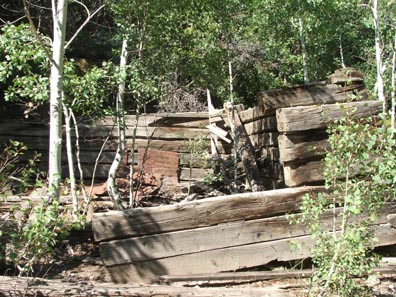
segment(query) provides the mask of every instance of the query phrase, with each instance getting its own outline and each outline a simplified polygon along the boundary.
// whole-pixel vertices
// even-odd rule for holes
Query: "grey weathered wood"
[[[349,67],[336,70],[335,73],[334,73],[330,75],[328,80],[333,84],[340,84],[363,83],[364,81],[364,75],[361,71]]]
[[[281,161],[284,162],[315,157],[325,154],[326,150],[329,148],[328,137],[327,133],[324,131],[315,131],[315,132],[300,134],[285,134],[279,135],[278,139],[279,149],[279,156]]]
[[[277,109],[294,106],[304,106],[326,104],[330,104],[338,102],[343,102],[350,101],[355,92],[351,91],[345,91],[345,89],[335,84],[327,84],[324,82],[319,82],[303,85],[298,85],[290,88],[260,92],[257,97],[257,101],[258,105],[266,114]],[[364,85],[354,85],[353,88],[359,90],[364,89]],[[366,100],[367,96],[363,92],[361,100]]]
[[[93,221],[93,229],[96,241],[108,241],[113,239],[160,233],[215,225],[220,223],[258,218],[263,218],[283,214],[287,212],[291,212],[298,209],[302,196],[307,193],[318,191],[324,191],[324,187],[299,187],[301,188],[284,189],[260,192],[238,194],[204,199],[190,202],[151,208],[140,208],[122,211],[112,211],[105,213],[100,213],[94,214]]]
[[[328,124],[333,122],[346,116],[346,112],[349,111],[352,117],[358,118],[363,117],[367,117],[379,114],[382,110],[382,103],[378,101],[364,101],[362,102],[357,102],[334,104],[328,104],[317,106],[304,106],[284,108],[278,109],[276,113],[278,129],[281,132],[289,132],[303,131],[315,129],[324,129]]]
[[[196,137],[198,135],[208,135],[208,129],[191,128],[175,127],[138,127],[136,133],[136,138],[143,138],[168,139],[187,139]],[[81,136],[88,135],[92,137],[94,136],[101,137],[105,137],[109,134],[114,137],[117,135],[117,131],[110,126],[100,126],[80,125],[79,128]],[[134,133],[133,128],[126,128],[126,137],[132,137]]]
[[[203,155],[202,157],[198,156],[192,156],[191,153],[179,153],[179,164],[180,166],[189,168],[191,163],[192,168],[199,168],[204,169],[211,168],[211,164],[209,163],[210,157],[207,155]]]
[[[110,266],[109,270],[115,280],[120,282],[131,281],[147,282],[148,283],[155,281],[156,276],[165,274],[176,275],[181,274],[212,273],[226,271],[233,271],[244,268],[263,265],[275,260],[282,261],[288,261],[306,258],[311,255],[310,250],[314,245],[314,240],[308,235],[297,237],[228,248],[172,257],[139,262]],[[396,229],[389,224],[382,224],[373,226],[375,236],[378,238],[378,242],[373,243],[375,246],[396,244]],[[292,243],[302,247],[299,249],[291,249]],[[124,280],[120,279],[122,276]]]
[[[265,132],[273,132],[277,131],[277,126],[275,114],[271,116],[268,116],[257,120],[255,121],[244,124],[245,129],[247,134],[250,135],[255,134],[259,134]]]
[[[279,161],[280,159],[280,155],[279,148],[275,147],[265,147],[261,149],[260,153],[260,157],[269,161]]]
[[[269,114],[264,112],[264,110],[260,107],[253,107],[255,108],[250,108],[246,110],[240,111],[239,110],[239,115],[241,120],[243,124],[249,123],[257,120],[269,115]]]
[[[321,161],[314,160],[302,164],[297,162],[289,162],[284,164],[284,179],[286,186],[292,187],[324,181],[323,170],[323,162]]]
[[[181,167],[183,168],[179,168],[180,172],[179,179],[181,181],[187,181],[191,180],[194,181],[203,180],[206,175],[211,174],[211,169],[199,168],[191,168],[191,172],[190,173],[190,168],[186,167]]]
[[[232,124],[231,128],[235,146],[238,156],[241,158],[245,171],[246,178],[250,189],[253,191],[259,191],[264,190],[262,183],[262,178],[259,171],[257,166],[255,152],[252,143],[236,110],[235,110],[233,106],[231,108],[227,108],[226,111],[228,114],[228,119]]]
[[[279,133],[277,132],[263,132],[265,133],[249,135],[249,138],[252,144],[255,148],[270,147],[277,147],[278,145],[278,139]]]
[[[63,280],[51,279],[0,276],[0,295],[5,297],[24,296],[47,296],[51,297],[60,296],[118,296],[141,297],[176,297],[189,297],[193,296],[198,297],[225,297],[274,297],[297,296],[292,290],[273,286],[269,288],[256,287],[242,288],[204,288],[180,287],[164,285],[148,286],[140,286],[135,283],[121,285],[108,282],[82,281],[78,282],[67,282]]]
[[[292,238],[305,235],[309,235],[309,229],[305,226],[294,224],[290,224],[289,220],[284,216],[279,216],[263,219],[244,221],[240,221],[213,226],[147,236],[100,243],[100,251],[101,257],[105,265],[111,266],[119,264],[132,263],[139,261],[151,260],[184,255],[245,245],[288,238]],[[334,213],[338,214],[342,211],[342,207],[335,210],[330,210],[322,215],[322,227],[331,231],[333,224],[333,217]],[[387,215],[396,211],[396,204],[388,204],[374,224],[381,224],[388,222]],[[302,215],[296,214],[297,219]]]
[[[248,282],[270,280],[275,280],[297,278],[308,278],[312,276],[313,270],[309,269],[296,270],[294,269],[289,269],[285,270],[256,271],[236,272],[207,273],[196,274],[186,275],[163,275],[158,277],[158,281],[161,283],[189,283],[196,282],[212,284],[213,285],[214,283],[219,284]]]

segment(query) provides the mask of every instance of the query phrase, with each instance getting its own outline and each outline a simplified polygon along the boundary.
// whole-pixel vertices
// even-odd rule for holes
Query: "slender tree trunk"
[[[71,119],[72,117],[72,111],[67,106],[63,105],[63,109],[65,121],[65,127],[66,147],[67,155],[69,172],[70,188],[73,204],[73,216],[76,220],[78,211],[78,203],[77,190],[75,174],[74,169],[75,169],[74,164],[72,144],[72,139],[71,135],[72,123]]]
[[[125,129],[124,106],[125,84],[126,68],[128,52],[127,45],[127,41],[125,38],[123,41],[120,59],[120,64],[121,80],[119,86],[117,97],[117,103],[116,112],[119,142],[117,149],[115,158],[114,159],[109,172],[107,189],[111,199],[118,209],[123,209],[121,202],[120,195],[117,189],[116,182],[116,175],[118,171],[120,165],[125,151],[125,145],[126,141],[125,136]]]
[[[298,7],[299,31],[299,35],[302,51],[303,64],[304,78],[304,83],[308,83],[309,81],[308,68],[308,58],[304,32],[304,24],[302,14],[302,7],[301,0],[298,0]]]
[[[50,81],[50,117],[49,148],[49,194],[48,199],[50,203],[54,199],[59,199],[60,192],[59,191],[61,179],[61,159],[62,137],[62,110],[63,88],[63,72],[64,50],[67,10],[67,0],[60,0],[58,1],[52,0],[53,28],[52,58],[51,62]]]
[[[392,79],[391,86],[391,126],[393,131],[395,127],[395,112],[396,106],[395,108],[396,103],[395,92],[396,92],[395,87],[396,89],[396,73],[395,75],[396,69],[396,34],[395,32],[393,49],[392,66],[392,74],[391,81]]]
[[[379,0],[374,0],[373,7],[372,6],[373,17],[373,21],[375,32],[375,47],[376,55],[377,77],[377,91],[378,99],[383,102],[383,112],[385,115],[386,109],[386,102],[384,92],[383,74],[382,53],[381,54],[382,49],[380,41],[379,14],[378,16],[379,10]]]
[[[340,57],[340,61],[342,68],[346,68],[346,64],[345,63],[343,50],[342,39],[342,35],[340,35],[339,44]]]

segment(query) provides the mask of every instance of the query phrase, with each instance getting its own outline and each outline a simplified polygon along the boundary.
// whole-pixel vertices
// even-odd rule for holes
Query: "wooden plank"
[[[246,179],[248,183],[249,188],[253,191],[259,191],[264,190],[262,183],[262,179],[259,171],[257,166],[255,152],[251,141],[237,112],[233,106],[227,106],[225,109],[228,115],[229,122],[232,122],[231,128],[235,146],[234,150],[237,150],[238,155],[241,159],[245,169]]]
[[[261,149],[260,154],[260,158],[263,159],[271,161],[279,161],[280,159],[280,153],[279,148],[275,147],[265,147]]]
[[[176,116],[168,114],[145,114],[139,116],[138,127],[156,126],[171,126],[175,127],[196,128],[201,128],[207,125],[209,121],[207,117],[208,113],[203,113],[203,115],[192,114],[188,117],[184,116]],[[113,126],[114,122],[114,117],[103,117],[105,118],[94,121],[91,125],[96,125]],[[125,123],[127,127],[131,128],[136,125],[136,116],[132,115],[125,115]]]
[[[265,132],[265,133],[249,135],[249,138],[252,144],[255,148],[272,147],[277,147],[278,145],[278,139],[279,133],[277,132]]]
[[[93,223],[93,229],[96,241],[107,241],[119,238],[124,238],[134,236],[154,234],[187,229],[209,226],[232,221],[237,221],[242,219],[246,219],[262,218],[282,214],[299,209],[299,202],[304,194],[312,192],[324,191],[324,187],[299,187],[301,188],[284,189],[269,191],[222,196],[183,203],[150,208],[140,208],[123,211],[115,211],[94,214]]]
[[[180,166],[189,168],[191,164],[192,168],[201,168],[205,169],[207,168],[211,168],[210,160],[210,156],[206,154],[202,156],[195,156],[190,153],[179,153],[179,162]]]
[[[239,246],[288,238],[292,238],[305,235],[309,235],[309,230],[306,226],[290,223],[286,216],[279,216],[270,218],[246,221],[240,221],[202,228],[193,229],[148,236],[106,242],[100,243],[100,254],[102,259],[106,266],[111,266],[115,265],[184,255]],[[344,210],[340,207],[335,210],[328,210],[322,217],[322,226],[327,230],[332,230],[334,217],[334,213],[339,214]],[[383,224],[388,222],[387,215],[396,211],[396,204],[388,204],[381,215],[374,224]],[[337,222],[341,222],[341,217],[339,217]],[[296,214],[297,218],[302,215]],[[358,220],[351,218],[351,221]]]
[[[297,278],[299,279],[304,278],[309,278],[312,276],[313,270],[309,269],[296,270],[294,269],[288,269],[286,270],[255,271],[237,272],[206,273],[186,275],[163,275],[158,277],[158,282],[167,284],[174,283],[181,283],[179,282],[187,283],[196,282],[212,284],[216,283],[217,284],[234,283],[249,282],[269,280],[275,280]]]
[[[246,132],[249,135],[256,134],[260,134],[264,132],[273,132],[277,131],[277,128],[276,117],[274,114],[273,116],[269,116],[259,119],[255,121],[244,124]]]
[[[190,287],[181,287],[165,285],[147,286],[140,286],[135,283],[131,284],[116,284],[109,282],[98,282],[92,281],[66,282],[65,280],[24,277],[18,277],[0,276],[0,295],[5,297],[22,296],[46,296],[50,297],[61,296],[79,296],[83,297],[94,296],[108,296],[151,297],[189,297],[193,296],[198,297],[225,297],[270,297],[268,296],[278,297],[297,296],[289,288],[283,289],[280,287],[272,286],[267,288],[259,287],[254,287],[232,288],[227,287],[218,288],[212,287],[208,288]]]
[[[231,140],[225,136],[229,135],[228,134],[228,132],[217,126],[213,124],[209,124],[211,125],[206,126],[213,135],[218,137],[222,139],[224,141],[228,143],[231,143]]]
[[[190,173],[190,168],[179,168],[180,171],[179,178],[180,181],[187,181],[191,180],[194,181],[203,180],[206,175],[211,174],[209,173],[213,170],[209,169],[199,168],[191,168],[191,172]]]
[[[246,110],[240,111],[239,114],[241,120],[243,124],[249,123],[260,119],[270,114],[264,112],[264,110],[260,107],[256,107],[254,108],[250,108]]]
[[[28,149],[35,150],[43,150],[47,149],[48,151],[49,141],[47,136],[40,136],[36,137],[32,136],[7,135],[4,135],[1,131],[0,133],[0,146],[9,145],[11,139],[12,140],[19,141],[24,143],[28,148]]]
[[[113,279],[117,281],[122,281],[121,277],[126,281],[154,282],[157,276],[166,274],[170,275],[204,273],[213,273],[225,271],[233,271],[245,268],[264,265],[272,261],[288,261],[307,258],[311,255],[310,251],[314,244],[314,240],[308,235],[284,239],[271,241],[203,252],[173,257],[137,262],[130,264],[122,264],[108,267]],[[391,227],[389,223],[374,226],[374,235],[378,238],[378,242],[374,242],[375,246],[389,245],[396,243],[396,229]],[[292,249],[291,244],[301,246],[301,249]]]
[[[248,282],[271,280],[294,279],[311,278],[313,271],[312,269],[287,269],[285,270],[253,271],[224,272],[216,273],[207,273],[184,275],[162,275],[157,278],[159,283],[191,285],[196,284],[208,284],[212,285],[219,284],[234,284]],[[375,267],[371,270],[373,274],[379,274],[379,277],[392,277],[395,273],[395,268],[391,265],[387,266],[383,266],[383,262],[386,265],[383,258],[380,263],[381,267]]]
[[[279,157],[282,162],[287,162],[295,160],[310,158],[322,155],[329,149],[329,144],[327,139],[328,135],[325,131],[322,130],[318,131],[312,131],[311,133],[297,134],[283,134],[278,137],[279,149]]]
[[[307,184],[311,184],[324,181],[323,170],[323,162],[316,160],[302,163],[296,162],[289,162],[284,164],[284,179],[286,186],[291,187],[303,185]]]
[[[310,106],[304,107],[304,106],[284,108],[278,109],[276,113],[279,132],[290,132],[303,131],[315,129],[324,129],[328,124],[345,117],[347,111],[351,112],[352,117],[357,118],[370,116],[379,114],[382,110],[382,103],[378,101],[366,101],[362,102],[355,102],[335,104],[316,106]]]
[[[330,104],[338,102],[346,102],[351,100],[356,91],[351,91],[354,89],[360,90],[364,88],[364,85],[354,85],[352,90],[347,91],[338,85],[332,84],[327,84],[324,82],[318,82],[304,85],[298,85],[293,87],[275,90],[260,92],[257,97],[257,103],[264,113],[269,113],[277,109],[294,106],[304,106],[326,104]],[[364,92],[359,100],[367,100],[367,97]]]
[[[188,140],[172,140],[168,139],[163,140],[159,139],[136,139],[135,142],[135,148],[138,149],[142,149],[149,148],[153,149],[169,151],[184,152],[189,152],[189,144]],[[130,147],[132,140],[128,138],[127,143]],[[209,143],[208,141],[208,145],[209,147]]]
[[[328,79],[332,84],[344,84],[349,83],[347,84],[356,83],[363,83],[364,81],[364,75],[361,71],[348,67],[340,69],[339,69],[334,72],[336,73],[331,74]]]
[[[40,122],[25,122],[17,123],[9,122],[5,122],[0,124],[0,135],[7,136],[17,137],[18,136],[29,136],[48,137],[49,133],[49,128],[47,124],[44,124]]]
[[[173,127],[138,127],[136,133],[136,138],[144,138],[167,139],[188,139],[193,138],[199,135],[208,135],[208,129],[189,128]],[[85,136],[96,137],[105,137],[108,135],[115,137],[117,136],[117,131],[110,126],[100,126],[80,125],[79,128],[81,138]],[[132,137],[134,133],[134,129],[130,128],[126,130],[126,137]]]

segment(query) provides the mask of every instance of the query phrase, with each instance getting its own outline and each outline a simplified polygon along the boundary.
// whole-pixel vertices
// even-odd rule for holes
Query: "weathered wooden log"
[[[252,143],[237,112],[233,106],[226,106],[228,104],[225,104],[226,107],[225,109],[228,115],[229,122],[232,122],[231,128],[234,141],[235,145],[235,149],[242,161],[245,171],[246,178],[250,189],[253,191],[260,191],[264,190],[262,182],[262,178],[258,169],[256,161],[255,151],[253,147]]]
[[[138,127],[136,131],[136,137],[139,138],[167,139],[174,139],[176,140],[193,138],[199,135],[208,135],[208,129],[190,128],[188,129],[180,127]],[[79,125],[79,130],[82,136],[87,135],[91,136],[104,137],[110,135],[114,137],[117,136],[117,131],[114,130],[112,126],[97,126]],[[126,129],[126,137],[132,137],[134,134],[134,129]]]
[[[186,275],[163,275],[158,277],[157,279],[159,283],[173,284],[176,283],[191,284],[195,282],[211,284],[211,285],[218,284],[235,284],[247,282],[251,282],[269,280],[276,280],[298,278],[298,279],[311,277],[313,270],[311,269],[304,269],[300,270],[290,269],[285,270],[256,271],[236,272],[207,273],[196,274]]]
[[[328,138],[328,134],[323,129],[318,131],[310,131],[309,133],[299,134],[283,134],[279,135],[278,139],[279,149],[279,157],[282,162],[286,162],[303,159],[306,159],[324,155],[326,151],[329,147]]]
[[[256,134],[260,134],[264,132],[273,132],[277,131],[277,126],[275,114],[271,116],[268,116],[257,120],[255,121],[244,124],[245,129],[247,134],[249,135]]]
[[[118,238],[124,238],[142,235],[147,235],[214,225],[222,223],[234,221],[268,217],[294,211],[299,208],[299,202],[304,194],[312,192],[324,191],[324,187],[300,187],[302,188],[284,189],[251,193],[247,193],[203,199],[201,200],[152,208],[140,208],[122,211],[115,211],[94,214],[93,223],[93,228],[96,241],[109,241]],[[174,216],[176,212],[179,216]]]
[[[260,92],[257,97],[258,106],[263,110],[264,114],[273,112],[276,109],[295,106],[304,106],[326,104],[330,104],[338,102],[343,102],[350,101],[352,97],[356,94],[356,92],[364,89],[364,84],[350,85],[344,88],[338,85],[332,84],[326,84],[326,82],[318,82],[302,85],[298,85],[290,88]],[[367,95],[364,91],[360,96],[359,100],[367,100]]]
[[[279,133],[277,132],[263,132],[265,133],[249,135],[249,138],[252,144],[255,148],[272,147],[277,147],[278,145],[278,139]]]
[[[153,283],[158,275],[171,274],[175,274],[212,273],[224,271],[234,271],[239,269],[261,265],[268,263],[275,260],[282,261],[288,261],[306,258],[311,255],[310,250],[314,246],[314,242],[308,234],[307,236],[303,236],[266,242],[197,253],[190,254],[174,257],[157,259],[148,261],[136,262],[132,264],[128,263],[107,267],[114,281],[120,283],[133,281],[145,283]],[[374,242],[375,246],[382,245],[396,244],[396,229],[387,224],[382,224],[374,226],[374,234],[378,238],[378,242]],[[302,247],[299,249],[291,249],[292,244]]]
[[[270,161],[279,161],[280,159],[280,153],[279,148],[275,147],[265,147],[260,150],[260,158],[263,159]]]
[[[331,123],[344,117],[348,113],[355,118],[367,117],[379,114],[382,110],[382,103],[378,101],[366,101],[362,102],[355,102],[315,106],[304,106],[284,108],[278,109],[276,113],[277,119],[278,131],[287,133],[317,129],[324,129]]]
[[[321,160],[313,159],[307,159],[303,162],[295,162],[291,161],[291,162],[284,163],[284,179],[286,186],[291,187],[322,182],[324,181],[323,170],[323,163]]]
[[[254,108],[250,108],[246,110],[240,111],[239,110],[239,115],[242,122],[244,124],[259,120],[260,119],[266,116],[271,115],[269,114],[264,112],[264,110],[260,107],[256,107]],[[273,112],[272,115],[274,114]]]
[[[118,296],[141,297],[176,297],[189,297],[193,296],[198,297],[206,297],[210,296],[215,297],[257,297],[270,296],[279,297],[296,296],[295,291],[272,286],[268,288],[257,287],[241,288],[204,288],[180,287],[163,285],[149,286],[139,286],[135,283],[122,285],[112,283],[87,281],[73,282],[66,282],[62,280],[49,279],[0,276],[0,295],[5,297],[24,296],[46,296],[50,297],[61,296]]]
[[[153,235],[100,243],[100,250],[101,257],[106,266],[110,266],[129,263],[151,260],[175,257],[223,249],[226,249],[264,242],[271,242],[282,239],[293,238],[310,234],[309,230],[306,226],[294,224],[290,224],[289,220],[284,216],[263,219],[246,221],[240,221],[208,227]],[[321,218],[324,230],[332,230],[334,221],[334,214],[339,214],[344,209],[338,208],[339,209],[327,211]],[[396,211],[396,204],[389,204],[374,224],[378,225],[383,224],[388,222],[387,215]],[[361,218],[359,217],[349,219],[352,221],[357,221]],[[338,216],[337,221],[338,228],[341,220]],[[302,215],[296,214],[297,219]],[[190,268],[181,268],[182,271]]]
[[[328,79],[329,82],[333,84],[342,84],[363,83],[364,81],[364,74],[360,71],[353,68],[347,67],[348,68],[344,68],[336,70],[335,73],[330,75]]]
[[[190,181],[188,180],[195,181],[202,181],[205,177],[207,175],[212,173],[212,171],[210,168],[204,169],[206,168],[195,168],[181,167],[183,168],[179,168],[180,173],[179,174],[179,180],[182,181]]]

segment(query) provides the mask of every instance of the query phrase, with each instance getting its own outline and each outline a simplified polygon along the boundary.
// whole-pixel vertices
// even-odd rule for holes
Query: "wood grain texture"
[[[333,84],[326,84],[326,82],[314,82],[316,83],[305,84],[277,90],[264,91],[259,93],[257,97],[257,104],[266,113],[281,108],[296,106],[304,106],[326,104],[332,104],[338,102],[343,102],[350,101],[352,96],[359,90],[364,88],[363,84],[352,85],[347,88]],[[367,100],[367,96],[363,93],[359,99],[360,100]]]
[[[328,134],[323,130],[318,131],[310,131],[310,133],[292,134],[283,134],[279,135],[278,139],[279,149],[279,157],[282,162],[286,162],[303,159],[316,157],[324,154],[329,147],[328,139]]]
[[[277,119],[277,123],[279,132],[284,132],[286,133],[316,129],[324,129],[329,124],[344,117],[347,111],[351,113],[352,117],[358,118],[363,117],[367,117],[379,114],[382,110],[382,103],[378,101],[366,101],[362,102],[356,102],[314,106],[304,106],[284,108],[278,109],[276,113]]]
[[[289,162],[284,164],[284,179],[286,186],[291,187],[298,186],[306,184],[311,184],[316,182],[320,182],[324,181],[323,170],[323,161],[314,160],[303,163],[295,162]]]
[[[183,203],[150,208],[140,208],[122,211],[113,211],[94,214],[93,221],[94,236],[96,241],[108,241],[119,238],[124,238],[143,235],[156,234],[187,229],[210,226],[222,223],[249,219],[270,217],[297,210],[302,196],[307,193],[319,191],[323,191],[324,187],[302,187],[298,188],[238,194],[205,199]]]
[[[245,129],[247,134],[249,135],[256,134],[260,134],[264,132],[273,132],[277,131],[277,126],[275,114],[271,116],[268,116],[257,120],[255,121],[244,124]]]
[[[103,262],[108,266],[142,261],[159,259],[228,248],[278,240],[288,238],[294,238],[300,236],[309,235],[309,230],[306,226],[290,223],[286,216],[276,216],[276,217],[254,220],[233,222],[214,226],[154,235],[100,243],[100,252]],[[332,230],[334,213],[338,214],[342,212],[342,207],[335,210],[330,210],[321,216],[322,225],[325,230]],[[396,211],[396,204],[389,204],[384,210],[380,217],[375,221],[374,225],[384,224],[388,222],[387,215]],[[338,217],[338,225],[341,221],[341,217]],[[359,220],[351,218],[351,222]],[[296,218],[302,216],[297,213]]]
[[[315,245],[310,235],[296,237],[253,244],[209,251],[153,260],[122,264],[109,267],[111,273],[115,280],[121,282],[129,282],[133,281],[149,283],[155,281],[156,276],[166,274],[170,275],[204,273],[214,273],[224,271],[235,271],[235,270],[263,265],[275,260],[282,261],[288,261],[306,258],[311,255],[310,249]],[[378,242],[374,242],[375,246],[389,245],[396,243],[396,229],[389,224],[374,225],[374,235],[378,238]],[[293,244],[302,247],[295,249],[290,248]]]
[[[209,297],[207,296],[216,297],[279,297],[296,296],[294,292],[288,288],[274,287],[264,288],[260,287],[238,288],[228,288],[224,287],[220,288],[207,288],[181,287],[165,285],[147,286],[141,286],[136,283],[119,284],[89,281],[75,282],[67,282],[62,280],[35,278],[14,277],[0,276],[0,295],[5,297],[24,296],[46,296],[50,297],[69,296],[79,296],[83,297],[94,296],[108,296],[151,297]]]

